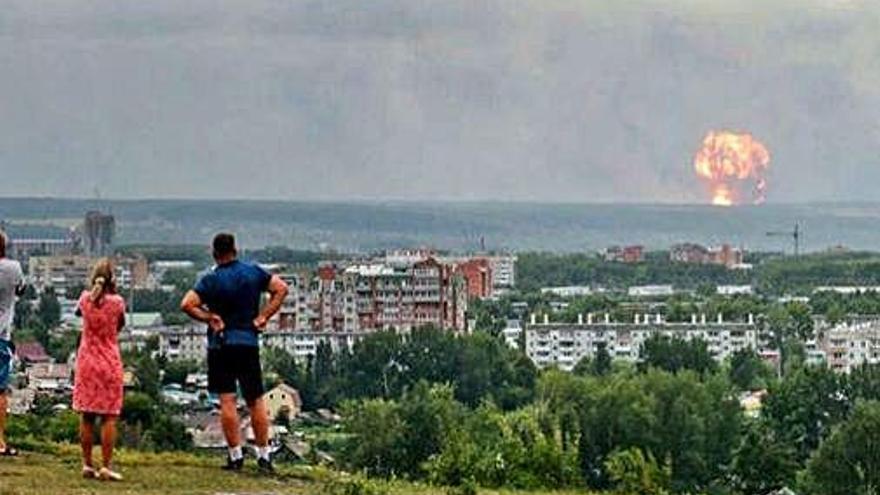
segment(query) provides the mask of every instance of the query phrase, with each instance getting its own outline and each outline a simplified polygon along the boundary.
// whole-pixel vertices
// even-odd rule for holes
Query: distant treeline
[[[798,257],[756,256],[753,270],[729,270],[722,266],[679,263],[672,262],[665,256],[652,253],[644,262],[632,264],[607,262],[592,253],[562,255],[546,253],[527,253],[519,256],[517,267],[518,288],[527,291],[549,286],[590,285],[614,289],[646,284],[671,284],[679,289],[696,290],[706,286],[751,284],[761,293],[769,295],[792,294],[810,294],[817,286],[880,286],[880,255],[873,253],[817,254]]]
[[[205,245],[186,244],[178,245],[161,245],[139,244],[126,245],[117,249],[117,253],[121,255],[144,255],[150,262],[161,261],[192,261],[198,270],[212,263],[210,247],[206,241]],[[260,249],[248,249],[241,252],[242,258],[262,263],[280,263],[298,266],[315,266],[322,261],[332,261],[343,256],[337,253],[302,250],[297,250],[282,246],[272,246]]]

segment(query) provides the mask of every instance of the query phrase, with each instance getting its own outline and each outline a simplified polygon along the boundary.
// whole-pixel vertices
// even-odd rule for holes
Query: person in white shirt
[[[12,361],[14,350],[11,337],[16,299],[24,293],[25,286],[21,267],[18,262],[6,258],[7,237],[0,231],[0,457],[17,455],[17,451],[6,443],[5,430],[8,402],[7,398],[12,372]]]

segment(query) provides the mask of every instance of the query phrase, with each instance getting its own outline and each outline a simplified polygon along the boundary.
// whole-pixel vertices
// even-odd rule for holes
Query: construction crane
[[[798,223],[796,223],[794,227],[793,231],[773,231],[765,233],[769,237],[788,237],[793,240],[794,254],[795,258],[799,256],[800,248],[800,243],[802,235],[802,232]]]

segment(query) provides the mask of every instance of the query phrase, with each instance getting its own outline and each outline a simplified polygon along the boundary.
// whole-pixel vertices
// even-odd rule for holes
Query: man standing
[[[259,333],[264,330],[268,321],[280,308],[288,292],[288,285],[276,275],[271,275],[258,265],[238,261],[234,235],[222,232],[213,238],[213,255],[216,265],[197,282],[194,288],[185,295],[180,307],[191,317],[208,324],[208,390],[219,395],[221,407],[221,423],[228,446],[228,459],[224,469],[236,471],[242,469],[243,461],[239,418],[237,410],[237,385],[240,389],[249,409],[257,447],[258,467],[265,472],[273,472],[268,442],[269,418],[263,397],[264,391],[259,353]],[[260,310],[261,298],[266,291],[271,295],[268,303]]]
[[[11,379],[13,353],[14,349],[11,339],[11,335],[14,318],[14,312],[16,297],[22,295],[25,290],[22,271],[20,263],[6,258],[6,250],[7,240],[4,234],[0,231],[0,456],[17,456],[17,451],[6,443],[5,430],[8,402],[7,397]]]

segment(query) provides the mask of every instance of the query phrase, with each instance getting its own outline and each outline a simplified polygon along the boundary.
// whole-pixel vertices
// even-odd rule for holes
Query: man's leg
[[[269,431],[270,423],[266,405],[263,399],[264,391],[259,351],[259,347],[242,347],[240,351],[240,374],[238,378],[245,400],[249,408],[252,426],[254,433],[259,467],[265,471],[272,471],[269,442]]]
[[[0,452],[5,452],[6,448],[5,430],[7,413],[8,402],[7,397],[7,392],[3,389],[0,393]]]
[[[220,400],[220,422],[227,443],[228,451],[227,465],[223,469],[230,470],[239,470],[243,463],[243,456],[241,445],[239,419],[237,409],[237,392],[234,370],[235,363],[229,349],[224,347],[208,350],[208,391],[217,394]]]
[[[12,351],[11,342],[0,338],[0,453],[9,453],[5,435],[7,417],[8,401],[8,393],[11,382],[12,374]]]
[[[248,403],[255,440],[257,447],[267,447],[269,442],[269,420],[268,413],[264,399],[261,397]]]
[[[241,443],[240,434],[240,423],[237,408],[237,397],[235,393],[225,393],[220,394],[221,412],[221,424],[227,444],[230,448],[240,447]]]

